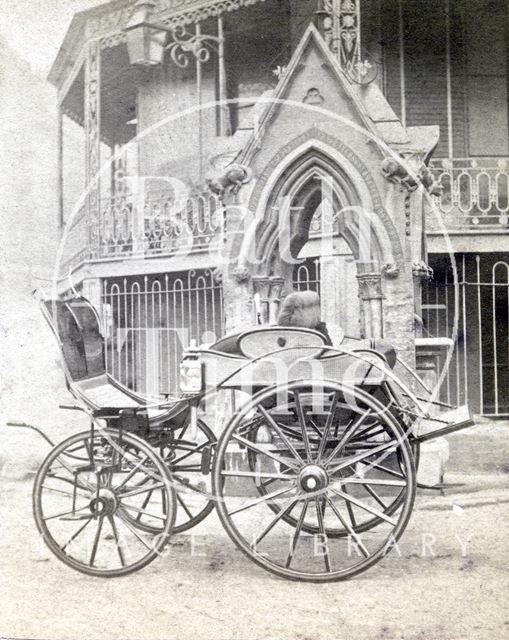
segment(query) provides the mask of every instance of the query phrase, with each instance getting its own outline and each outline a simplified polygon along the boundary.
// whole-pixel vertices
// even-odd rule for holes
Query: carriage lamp
[[[148,0],[140,0],[136,4],[132,15],[125,28],[128,53],[131,64],[149,67],[161,64],[163,59],[167,34],[167,29],[153,23],[152,19],[156,4]]]
[[[199,27],[194,35],[187,32],[186,27],[182,25],[174,26],[168,26],[153,19],[157,4],[151,0],[139,0],[135,5],[130,19],[124,29],[126,36],[129,59],[132,65],[151,67],[160,65],[163,61],[165,51],[168,51],[174,63],[183,68],[188,66],[190,57],[194,57],[198,61],[204,63],[210,59],[210,48],[214,48],[214,45],[223,45],[224,39],[221,34],[217,36],[202,34]],[[171,37],[171,42],[167,44],[168,33]]]
[[[180,389],[183,394],[197,395],[202,392],[203,386],[203,364],[199,358],[191,352],[183,358],[180,368]]]

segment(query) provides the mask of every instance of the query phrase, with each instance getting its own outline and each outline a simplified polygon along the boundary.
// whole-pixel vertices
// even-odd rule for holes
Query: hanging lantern
[[[166,31],[151,23],[154,11],[156,7],[155,3],[148,0],[140,0],[134,7],[133,13],[125,28],[128,52],[131,64],[145,66],[155,66],[161,64],[163,59],[166,39]]]

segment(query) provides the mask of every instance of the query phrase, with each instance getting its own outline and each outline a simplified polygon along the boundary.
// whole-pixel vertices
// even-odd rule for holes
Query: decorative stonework
[[[309,89],[303,99],[303,103],[313,105],[322,105],[325,101],[323,97],[318,88],[312,88]]]
[[[233,270],[232,275],[233,279],[239,284],[245,283],[249,280],[251,276],[251,272],[247,267],[243,266],[238,266]]]
[[[404,163],[403,158],[401,163],[396,158],[388,157],[383,160],[381,167],[382,175],[391,183],[400,185],[402,189],[412,192],[416,190],[421,184],[426,191],[433,195],[440,195],[442,191],[442,187],[436,180],[429,168],[423,162],[413,167],[411,161]]]
[[[399,276],[400,270],[400,268],[394,263],[388,263],[383,266],[382,271],[383,275],[388,279],[395,279]]]
[[[295,138],[282,148],[271,159],[258,177],[249,201],[249,210],[253,212],[257,211],[263,193],[267,184],[280,164],[294,151],[308,142],[314,140],[324,143],[337,151],[347,159],[356,169],[366,185],[372,201],[373,209],[382,224],[390,242],[392,254],[396,264],[402,264],[404,260],[403,252],[399,236],[391,218],[385,209],[379,192],[373,177],[370,171],[356,153],[347,145],[333,136],[316,127],[312,128]]]
[[[378,273],[370,273],[366,274],[359,274],[357,277],[359,288],[359,296],[363,301],[372,300],[379,300],[383,298],[381,286],[381,275]]]
[[[224,274],[222,269],[220,267],[216,267],[212,272],[213,279],[216,284],[222,284],[224,278]]]
[[[225,168],[223,172],[213,177],[210,177],[206,179],[207,186],[211,192],[219,196],[223,196],[230,193],[236,195],[242,187],[242,186],[250,181],[252,177],[251,171],[247,168],[239,164],[231,164]]]
[[[429,282],[433,280],[434,276],[434,272],[432,268],[424,262],[415,262],[412,267],[412,272],[414,277],[422,282]]]

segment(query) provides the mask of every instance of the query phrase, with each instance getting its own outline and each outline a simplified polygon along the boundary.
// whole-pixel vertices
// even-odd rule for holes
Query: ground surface
[[[182,535],[171,545],[168,557],[161,558],[136,575],[108,581],[77,574],[52,557],[39,540],[31,514],[31,479],[0,481],[0,637],[66,640],[185,639],[200,638],[224,640],[300,639],[368,640],[375,639],[436,640],[496,639],[509,638],[509,612],[507,603],[509,556],[507,536],[509,525],[509,475],[459,478],[468,485],[445,497],[420,496],[413,517],[400,544],[401,556],[395,551],[366,573],[349,582],[321,585],[286,582],[258,568],[240,553],[221,530],[214,514],[196,530],[194,539]]]

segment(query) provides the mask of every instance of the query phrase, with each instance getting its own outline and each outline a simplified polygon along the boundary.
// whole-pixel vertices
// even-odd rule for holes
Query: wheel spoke
[[[77,474],[75,469],[66,463],[62,459],[61,455],[56,458],[56,459],[67,472],[70,473],[73,478],[73,483],[77,481]],[[93,492],[97,491],[95,487],[86,481],[83,480],[84,484],[81,488]]]
[[[360,463],[374,469],[380,470],[394,477],[401,478],[405,478],[404,474],[401,473],[384,466],[377,463],[369,463],[364,460]],[[406,486],[405,482],[402,483]]]
[[[275,480],[279,479],[284,480],[294,480],[297,476],[294,474],[291,475],[278,473],[260,472],[230,471],[221,470],[221,475],[225,476],[238,477],[271,479]]]
[[[303,507],[293,536],[292,541],[291,547],[285,563],[285,568],[290,568],[291,563],[294,556],[300,535],[304,522],[309,502],[306,500],[303,505]]]
[[[327,442],[329,435],[333,422],[336,411],[339,398],[339,392],[336,391],[333,398],[322,436],[320,442],[317,454],[317,460],[320,461],[324,453]]]
[[[122,567],[126,567],[125,561],[124,554],[119,542],[118,534],[115,522],[113,516],[108,516],[108,517],[115,541],[119,557]]]
[[[123,499],[144,493],[149,491],[153,491],[164,488],[165,486],[163,482],[155,483],[148,487],[140,487],[139,489],[135,489],[122,494],[118,498]]]
[[[88,525],[93,519],[93,518],[92,514],[87,520],[67,541],[63,546],[61,550],[65,552],[66,548],[75,540]]]
[[[240,507],[228,512],[229,516],[233,515],[251,508],[272,499],[291,491],[294,487],[293,486],[282,489],[279,489],[273,492],[260,497],[250,502],[245,504]]]
[[[70,511],[69,510],[64,512],[58,513],[51,516],[44,517],[43,520],[46,521],[62,517],[73,515],[89,508],[89,507],[88,503],[87,505],[78,509],[74,509]]]
[[[276,455],[271,452],[267,451],[248,440],[236,434],[233,434],[232,437],[239,442],[249,448],[261,454],[273,459],[280,464],[285,465],[295,470],[298,470],[298,466],[294,463],[288,460]]]
[[[317,425],[315,423],[313,419],[309,418],[309,423],[313,430],[319,437],[321,440],[322,436],[322,432],[319,429]]]
[[[399,443],[394,440],[379,445],[368,452],[364,451],[356,455],[347,458],[328,471],[331,476],[342,469],[352,465],[376,454],[389,449],[397,447]]]
[[[391,486],[402,487],[406,486],[406,482],[402,481],[392,480],[364,478],[360,477],[348,477],[344,478],[341,478],[341,483],[346,484],[376,485],[383,486]]]
[[[94,564],[97,551],[101,533],[104,519],[104,517],[100,515],[97,528],[95,536],[92,550],[89,562],[89,565],[92,567]]]
[[[317,514],[318,521],[320,533],[322,537],[322,543],[324,547],[324,559],[326,571],[330,573],[331,571],[331,566],[330,562],[328,542],[327,537],[325,531],[324,522],[324,518],[325,504],[323,511],[318,498],[315,498],[315,506]]]
[[[175,465],[179,463],[196,453],[200,453],[204,448],[210,444],[209,442],[206,442],[196,447],[191,451],[189,451],[185,454],[179,458],[176,459],[172,461],[170,461],[170,464]],[[178,449],[180,447],[174,447]]]
[[[70,496],[72,497],[74,494],[73,492],[55,488],[44,485],[41,485],[41,489],[48,491]],[[86,494],[82,493],[77,493],[77,495],[86,499],[89,499],[90,496]]]
[[[356,442],[360,440],[363,441],[369,438],[375,437],[379,435],[385,434],[388,432],[383,428],[381,428],[377,431],[370,433],[371,429],[372,429],[378,426],[378,422],[364,429],[357,433],[355,438],[351,440],[352,443]]]
[[[134,476],[137,471],[148,459],[148,455],[145,455],[133,468],[128,474],[122,481],[120,484],[115,487],[116,492],[117,491],[119,490],[128,483],[130,479]]]
[[[336,489],[331,485],[329,488],[332,492],[341,497],[346,501],[351,503],[362,509],[383,520],[387,522],[393,526],[396,526],[397,521],[362,501],[343,491]]]
[[[342,515],[338,508],[330,498],[326,497],[327,503],[342,525],[349,533],[355,541],[358,546],[363,554],[366,558],[370,555],[367,549],[363,543],[360,537],[353,528]]]
[[[186,513],[189,519],[192,520],[194,516],[193,515],[178,492],[177,493],[176,495],[177,499],[178,503],[179,503]]]
[[[371,409],[369,409],[354,422],[346,428],[339,442],[335,447],[331,453],[324,462],[325,466],[326,465],[330,464],[334,458],[349,441],[350,441],[356,430],[364,420],[371,412]]]
[[[159,515],[153,514],[147,511],[143,508],[140,508],[125,504],[122,504],[122,509],[132,510],[139,514],[136,519],[136,521],[140,521],[142,514],[159,520],[165,521],[167,519],[164,517]]]
[[[284,516],[289,514],[298,501],[301,496],[299,496],[289,499],[285,505],[271,521],[263,531],[257,537],[250,545],[253,550],[256,550],[257,545],[259,544],[274,527]]]
[[[186,488],[190,490],[207,498],[210,498],[210,494],[187,482],[181,477],[177,475],[173,475],[172,479],[178,482],[184,488]]]
[[[299,462],[304,463],[304,461],[293,445],[286,436],[282,430],[277,424],[273,418],[262,405],[258,405],[258,409],[264,418],[266,423],[275,430],[283,442],[293,455]]]
[[[116,515],[117,515],[123,523],[136,538],[150,551],[152,551],[152,549],[146,542],[131,525],[127,519],[125,517],[119,510]]]
[[[387,511],[387,506],[376,492],[369,484],[365,483],[361,483],[366,492],[370,494],[375,500],[384,510],[385,511]]]
[[[298,419],[301,427],[303,440],[308,461],[310,462],[313,460],[311,450],[308,433],[307,434],[306,422],[299,394],[296,390],[293,393]]]

